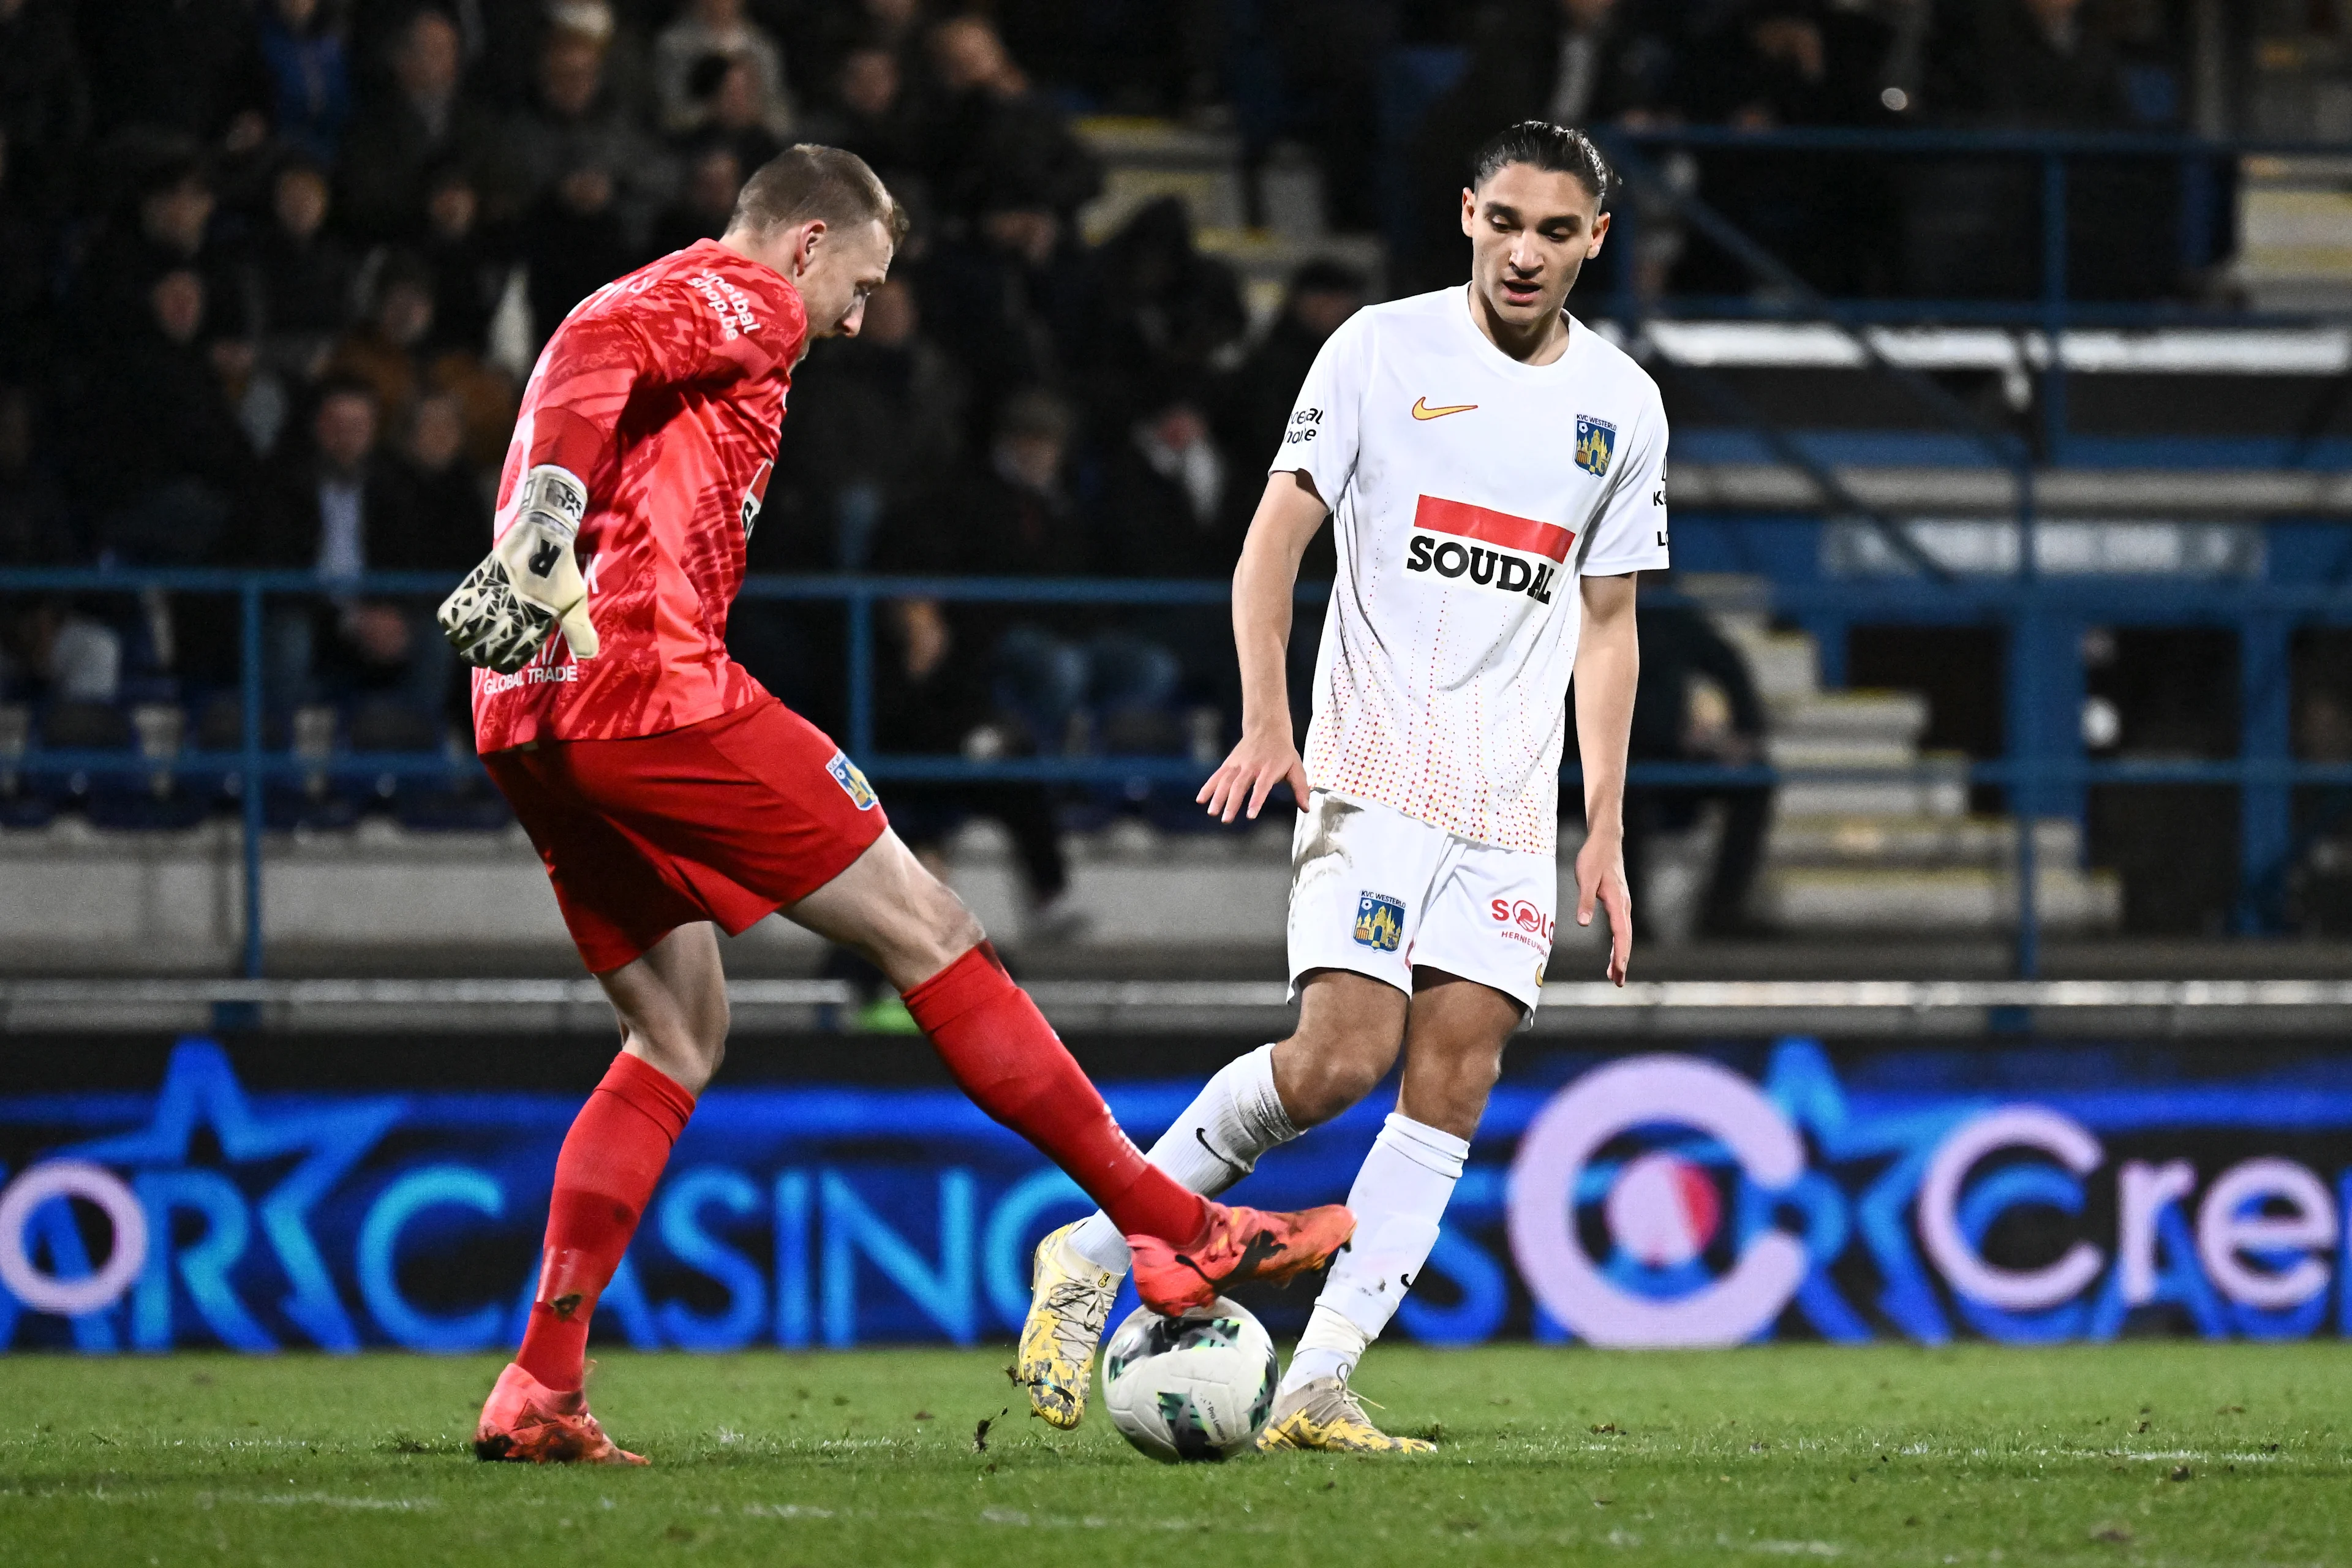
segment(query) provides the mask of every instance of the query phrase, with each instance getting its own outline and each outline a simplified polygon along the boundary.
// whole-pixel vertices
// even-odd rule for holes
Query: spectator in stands
[[[76,465],[77,494],[96,521],[104,554],[123,563],[190,564],[205,561],[251,479],[254,455],[210,349],[205,279],[184,266],[163,273],[150,284],[140,315],[129,329],[100,340],[73,416],[80,445]],[[124,439],[125,398],[136,399],[137,439]]]
[[[625,226],[642,237],[657,205],[668,195],[670,184],[667,158],[638,129],[605,85],[605,46],[596,37],[565,28],[551,30],[542,50],[539,79],[533,101],[510,118],[503,152],[514,169],[519,193],[526,203],[540,199],[569,172],[591,163],[610,172],[615,186],[615,209]]]
[[[34,212],[51,217],[70,200],[79,161],[77,155],[89,129],[89,94],[68,0],[0,0],[0,141],[17,165],[5,188]]]
[[[819,343],[793,379],[798,410],[786,421],[778,459],[780,471],[809,496],[810,531],[822,536],[814,566],[852,571],[870,569],[885,536],[905,531],[923,534],[937,515],[958,505],[951,483],[961,465],[969,390],[961,369],[921,331],[921,314],[912,285],[894,277],[869,298],[863,327],[856,338]],[[909,555],[900,557],[906,571],[933,570]]]
[[[954,624],[936,600],[893,603],[885,617],[886,644],[877,674],[877,744],[890,752],[961,754],[978,760],[993,760],[1022,749],[1016,728],[995,706],[984,667],[959,642]],[[943,785],[902,783],[892,786],[892,825],[919,854],[936,856],[936,846],[971,816],[998,820],[1011,838],[1031,906],[1023,931],[1028,941],[1066,941],[1078,933],[1085,922],[1066,899],[1069,873],[1048,789],[1034,784]]]
[[[1640,584],[1640,672],[1629,751],[1631,762],[1705,762],[1741,767],[1762,761],[1766,714],[1743,656],[1714,627],[1699,606],[1675,595],[1670,574],[1648,574]],[[1770,816],[1771,789],[1762,784],[1696,787],[1629,787],[1625,808],[1626,866],[1640,930],[1647,903],[1653,839],[1664,833],[1687,830],[1710,801],[1723,807],[1723,826],[1709,881],[1703,894],[1696,926],[1703,935],[1752,935],[1757,928],[1747,908]],[[1702,679],[1713,689],[1707,704],[1696,700]]]
[[[310,423],[310,437],[273,468],[250,521],[235,543],[238,565],[313,573],[330,591],[371,572],[422,569],[426,547],[410,506],[412,495],[397,466],[379,451],[380,410],[373,388],[359,380],[331,380],[321,385]],[[422,710],[437,713],[450,665],[449,650],[431,621],[430,607],[352,595],[347,590],[320,603],[286,605],[270,616],[267,653],[270,704],[279,711],[354,689],[395,690]]]
[[[1877,16],[1813,0],[1749,0],[1712,32],[1700,36],[1685,69],[1684,100],[1694,116],[1742,129],[1767,130],[1792,126],[1869,126],[1887,123],[1893,112],[1883,99],[1888,54],[1895,42],[1894,29]]]
[[[698,141],[719,141],[731,148],[745,169],[758,169],[774,157],[785,144],[765,123],[756,68],[750,57],[712,54],[697,62],[688,76],[688,93],[702,110],[692,137]]]
[[[268,0],[260,23],[259,46],[270,89],[270,115],[278,139],[321,164],[331,163],[352,106],[344,33],[319,0]]]
[[[811,133],[860,155],[904,202],[909,183],[922,179],[922,132],[908,101],[900,54],[888,47],[870,45],[852,50],[843,60],[835,82],[837,109]]]
[[[327,226],[331,197],[327,172],[306,153],[298,153],[282,163],[273,180],[268,220],[248,244],[246,263],[258,309],[258,326],[263,364],[305,381],[315,378],[353,314],[358,263],[349,249]]]
[[[408,418],[418,400],[432,390],[456,394],[466,405],[469,457],[479,466],[497,462],[510,435],[513,389],[474,352],[456,345],[436,346],[434,274],[414,256],[396,252],[378,270],[374,308],[364,324],[344,337],[329,360],[330,375],[365,383],[375,394],[378,417],[395,425]]]
[[[1019,718],[1038,750],[1085,752],[1096,735],[1159,727],[1145,716],[1164,710],[1182,675],[1177,657],[1158,643],[1099,626],[1118,625],[1123,615],[1058,614],[1048,624],[1034,607],[959,604],[946,613],[959,646],[976,654],[987,649],[996,702]],[[1087,523],[1068,496],[1066,473],[1075,423],[1068,406],[1052,395],[1032,391],[1012,396],[1002,407],[987,470],[960,488],[963,505],[940,533],[891,535],[892,545],[919,551],[894,569],[914,571],[916,561],[935,561],[930,569],[970,574],[1031,576],[1082,574],[1122,564],[1097,556]]]
[[[382,261],[373,281],[373,302],[368,317],[336,342],[326,371],[339,381],[364,383],[373,394],[373,414],[396,422],[406,417],[429,381],[427,355],[434,323],[435,301],[432,276],[413,254],[394,251]]]
[[[1249,327],[1237,274],[1226,263],[1201,254],[1194,247],[1189,214],[1180,198],[1170,196],[1147,204],[1095,255],[1095,306],[1084,351],[1088,380],[1105,416],[1123,423],[1139,416],[1160,387],[1206,384],[1221,356],[1241,342]]]
[[[406,569],[462,574],[477,563],[491,540],[492,500],[481,475],[467,459],[467,430],[464,401],[455,394],[436,392],[420,398],[406,424],[405,435],[395,462],[407,492],[404,506],[414,542],[404,551]]]
[[[429,171],[453,158],[482,169],[498,145],[499,128],[492,115],[465,96],[462,79],[462,39],[457,24],[446,12],[427,7],[415,10],[397,35],[390,89],[364,99],[349,129],[339,164],[344,182],[344,208],[357,230],[377,239],[404,240],[415,237]]]
[[[1225,378],[1218,402],[1218,427],[1223,449],[1234,465],[1236,505],[1254,508],[1265,468],[1280,447],[1298,391],[1325,341],[1367,300],[1369,280],[1356,268],[1328,260],[1306,263],[1293,275],[1280,315],[1240,367]],[[1337,575],[1336,548],[1330,528],[1318,530],[1301,562],[1298,576],[1301,582],[1329,582]],[[1305,620],[1296,629],[1291,643],[1293,664],[1306,669],[1317,645]],[[1303,605],[1300,613],[1310,619],[1321,611]]]
[[[433,319],[429,341],[435,349],[452,349],[474,355],[486,355],[490,325],[517,262],[507,237],[486,226],[477,181],[461,162],[440,165],[428,179],[422,262],[431,275]]]
[[[1147,399],[1122,444],[1109,455],[1103,503],[1097,521],[1095,552],[1104,571],[1115,575],[1219,581],[1232,576],[1260,486],[1238,484],[1198,399],[1179,385]],[[1238,713],[1240,691],[1234,667],[1230,614],[1221,606],[1129,606],[1119,611],[1122,631],[1172,653],[1181,668],[1188,701]],[[1153,708],[1129,716],[1118,749],[1171,751],[1182,749],[1170,712]]]
[[[56,213],[36,192],[7,131],[0,128],[0,383],[22,383],[49,377],[54,319],[54,283],[60,254],[60,229]]]
[[[653,75],[662,129],[676,135],[698,130],[709,116],[710,105],[695,99],[688,82],[698,64],[709,56],[749,59],[754,74],[760,122],[776,138],[790,136],[794,118],[787,89],[782,52],[770,34],[746,17],[743,0],[689,0],[676,20],[660,33],[655,44]]]
[[[2127,126],[2132,115],[2118,57],[2109,38],[2090,25],[2082,0],[1960,0],[1937,7],[1927,47],[1927,71],[1922,89],[1927,110],[1942,122],[2007,129],[2095,131]]]
[[[205,284],[214,325],[243,324],[243,290],[233,279],[224,278],[224,259],[210,241],[216,204],[213,184],[200,160],[183,146],[168,150],[137,179],[130,212],[114,214],[92,245],[79,274],[79,308],[95,330],[103,333],[113,323],[139,321],[146,312],[149,292],[156,279],[167,272],[186,268],[197,272]]]
[[[866,44],[889,50],[901,60],[902,67],[911,61],[920,41],[926,20],[923,0],[859,0],[856,7],[858,34]]]
[[[1062,114],[1032,88],[988,20],[969,15],[943,23],[930,36],[930,56],[942,97],[931,132],[933,193],[945,217],[973,225],[991,215],[1032,214],[1049,216],[1059,235],[1026,248],[1047,249],[1072,228],[1076,210],[1099,192],[1103,175],[1096,160],[1070,131]]]
[[[685,176],[679,199],[665,209],[656,219],[648,248],[656,255],[667,255],[705,238],[718,238],[730,225],[735,203],[747,174],[734,147],[725,141],[711,141],[691,147],[686,156]]]
[[[1927,43],[1921,97],[1925,113],[1941,124],[2002,130],[2096,131],[2131,128],[2131,103],[2118,52],[2080,0],[1954,0],[1936,9]],[[1911,192],[1908,245],[1912,287],[1937,297],[2032,298],[2042,287],[2039,170],[2016,162],[1979,159],[1952,159],[1922,167]],[[2178,249],[2168,230],[2178,206],[2177,172],[2170,164],[2076,159],[2069,162],[2070,283],[2075,294],[2102,299],[2148,297],[2170,285]]]
[[[634,268],[641,258],[629,239],[615,201],[615,181],[611,170],[599,162],[585,158],[561,174],[528,214],[523,226],[522,257],[528,268],[534,333],[541,342],[581,300]]]
[[[118,693],[121,658],[121,638],[113,628],[77,606],[69,595],[47,594],[0,597],[0,698],[51,697],[60,700],[112,701]],[[58,478],[40,456],[33,395],[22,385],[0,384],[0,565],[27,567],[83,565],[86,556]]]
[[[1887,128],[1899,115],[1883,99],[1895,32],[1878,17],[1811,0],[1751,0],[1696,38],[1688,55],[1682,96],[1693,117],[1756,132],[1794,127]],[[1700,193],[1725,216],[1818,289],[1838,296],[1884,294],[1892,288],[1900,267],[1897,215],[1889,170],[1880,159],[1780,149],[1760,153],[1717,149],[1697,155]],[[1743,294],[1764,282],[1712,244],[1693,244],[1675,277],[1678,289],[1697,294]]]
[[[48,465],[42,461],[36,437],[36,410],[32,392],[22,384],[0,384],[0,562],[21,566],[59,566],[79,563],[85,557],[63,488]]]
[[[113,0],[79,8],[80,51],[88,65],[96,128],[101,135],[132,125],[177,133],[206,147],[232,153],[250,152],[266,141],[270,90],[251,10],[245,0]]]
[[[1366,301],[1368,281],[1360,270],[1337,261],[1320,260],[1304,263],[1291,278],[1280,314],[1239,368],[1224,379],[1220,404],[1220,435],[1239,472],[1255,476],[1280,447],[1298,390],[1327,339]]]
[[[1235,504],[1236,488],[1230,483],[1230,468],[1197,398],[1179,388],[1145,400],[1145,411],[1129,427],[1127,439],[1110,457],[1102,520],[1097,528],[1097,558],[1116,575],[1214,579],[1232,574],[1247,519]]]

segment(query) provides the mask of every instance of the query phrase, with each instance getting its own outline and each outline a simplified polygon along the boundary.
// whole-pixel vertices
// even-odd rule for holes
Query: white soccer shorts
[[[1487,985],[1518,1000],[1530,1016],[1537,1006],[1555,930],[1558,874],[1554,858],[1475,842],[1390,808],[1314,791],[1295,828],[1287,939],[1292,994],[1307,971],[1330,967],[1363,973],[1412,994],[1413,967],[1424,964]]]

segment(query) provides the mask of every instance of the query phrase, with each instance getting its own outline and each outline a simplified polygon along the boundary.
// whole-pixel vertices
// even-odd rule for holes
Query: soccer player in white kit
[[[1563,309],[1580,268],[1605,241],[1610,170],[1582,132],[1531,121],[1503,131],[1479,152],[1461,214],[1474,252],[1471,283],[1360,310],[1326,342],[1300,393],[1235,573],[1234,616],[1244,692],[1244,737],[1200,795],[1213,815],[1255,816],[1277,782],[1304,802],[1294,837],[1287,962],[1301,1009],[1297,1032],[1222,1068],[1150,1154],[1187,1186],[1213,1194],[1242,1178],[1265,1151],[1353,1106],[1405,1055],[1401,1094],[1349,1194],[1360,1227],[1329,1274],[1282,1384],[1260,1447],[1402,1452],[1432,1445],[1379,1430],[1347,1383],[1427,1258],[1510,1036],[1536,1008],[1554,937],[1558,783],[1571,672],[1589,834],[1576,861],[1579,924],[1604,908],[1610,931],[1609,978],[1622,984],[1632,940],[1621,809],[1636,674],[1634,574],[1667,567],[1666,425],[1655,384],[1633,361]],[[1081,1419],[1096,1348],[1129,1253],[1115,1226],[1098,1214],[1039,1243],[1019,1366],[1036,1414],[1064,1428]],[[1319,652],[1305,758],[1293,742],[1284,669],[1297,563],[1327,512],[1334,519],[1339,566]]]

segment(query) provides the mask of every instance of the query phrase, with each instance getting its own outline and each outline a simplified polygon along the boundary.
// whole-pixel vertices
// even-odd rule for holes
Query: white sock
[[[1363,1164],[1347,1199],[1358,1220],[1356,1235],[1331,1268],[1310,1320],[1279,1388],[1286,1394],[1318,1377],[1348,1378],[1372,1340],[1385,1328],[1425,1262],[1439,1235],[1439,1223],[1463,1169],[1470,1145],[1452,1134],[1391,1112]]]
[[[1268,1044],[1224,1066],[1149,1152],[1149,1159],[1189,1190],[1213,1198],[1248,1174],[1263,1153],[1297,1136],[1276,1090],[1271,1058],[1274,1047]],[[1099,1209],[1078,1226],[1069,1238],[1073,1249],[1100,1268],[1122,1275],[1130,1265],[1130,1250],[1114,1224]]]

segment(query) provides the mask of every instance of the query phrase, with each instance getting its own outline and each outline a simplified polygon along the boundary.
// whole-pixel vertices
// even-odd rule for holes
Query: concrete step
[[[1246,211],[1240,168],[1240,142],[1234,133],[1190,129],[1174,121],[1145,118],[1098,116],[1076,120],[1073,130],[1106,166],[1103,192],[1077,216],[1086,242],[1099,245],[1143,206],[1171,195],[1184,201],[1194,228],[1241,228]]]
[[[1767,753],[1772,763],[1782,767],[1871,770],[1909,773],[1917,763],[1916,751],[1906,741],[1855,736],[1788,736],[1776,731],[1767,739]]]
[[[1772,704],[1814,696],[1819,692],[1818,651],[1812,637],[1807,634],[1770,630],[1759,622],[1731,620],[1720,624],[1719,629],[1746,659],[1760,696]]]
[[[1873,817],[1802,816],[1777,814],[1767,846],[1767,864],[1780,867],[1914,868],[1948,867],[1995,868],[2014,864],[2016,826],[2011,818],[1990,816],[1898,818]],[[2035,834],[2036,857],[2046,867],[2078,865],[2082,848],[2075,823],[2070,818],[2045,818],[2038,823]]]
[[[1866,740],[1895,743],[1907,748],[1916,746],[1929,721],[1928,704],[1923,694],[1904,691],[1851,690],[1808,693],[1778,700],[1772,704],[1771,721],[1774,737],[1812,741]]]
[[[1964,766],[1933,761],[1916,764],[1906,776],[1885,780],[1798,781],[1782,785],[1776,795],[1776,813],[1782,817],[1904,818],[1958,819],[1967,814],[1968,786]]]
[[[1972,933],[2015,929],[2017,913],[2016,880],[2010,872],[1971,868],[1891,869],[1787,868],[1769,870],[1759,880],[1758,901],[1762,919],[1783,932],[1811,936],[1836,933],[1879,936],[1935,932]],[[2035,879],[2040,922],[2052,931],[2111,931],[2121,923],[2122,883],[2111,871],[2083,872],[2066,865],[2042,869]]]

